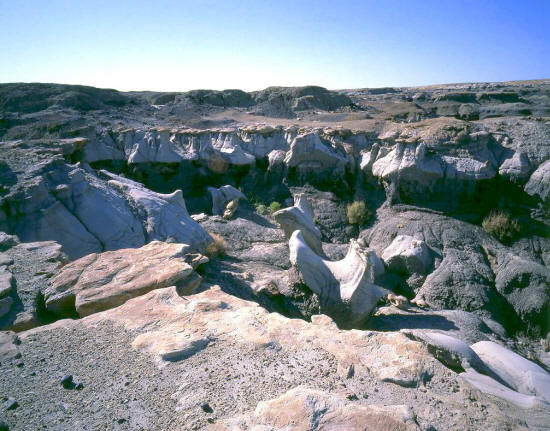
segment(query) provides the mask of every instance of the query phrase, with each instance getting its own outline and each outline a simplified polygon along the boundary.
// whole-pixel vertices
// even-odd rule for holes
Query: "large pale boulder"
[[[536,396],[550,403],[550,374],[541,367],[533,362],[494,342],[488,341],[481,341],[470,346],[483,361],[485,365],[507,385],[516,391],[523,394]]]
[[[432,266],[433,260],[429,248],[425,242],[408,235],[398,235],[384,251],[381,257],[390,270],[399,272],[426,274]]]
[[[276,211],[273,216],[284,232],[286,237],[290,239],[292,235],[296,230],[300,230],[305,241],[314,252],[320,256],[325,256],[322,248],[321,235],[321,231],[315,225],[313,218],[313,211],[307,197],[301,194],[296,194],[294,206]]]
[[[344,259],[337,261],[324,260],[309,247],[300,231],[296,230],[289,239],[290,261],[298,270],[303,281],[320,298],[321,306],[341,324],[348,326],[359,326],[366,321],[375,307],[378,300],[382,295],[382,290],[373,283],[379,269],[379,262],[374,252],[364,253],[356,242],[352,240],[347,254]]]
[[[106,171],[100,172],[109,179],[108,184],[121,192],[125,198],[138,214],[139,219],[143,221],[143,229],[147,242],[155,240],[163,241],[167,240],[188,245],[196,251],[204,252],[212,240],[205,230],[191,218],[187,210],[181,189],[169,194],[164,194],[153,192],[136,182],[110,173]]]
[[[63,267],[52,280],[45,293],[46,310],[61,316],[69,316],[75,313],[84,316],[121,305],[129,299],[144,294],[151,290],[173,285],[179,285],[181,289],[188,293],[196,287],[200,281],[200,277],[195,274],[193,268],[208,259],[200,255],[188,255],[189,245],[154,241],[138,249],[124,249],[85,256]]]
[[[290,390],[277,398],[258,403],[256,410],[247,416],[223,421],[208,428],[213,431],[243,429],[241,424],[246,423],[247,429],[270,430],[309,430],[313,431],[328,430],[371,431],[410,431],[419,429],[416,423],[414,413],[410,407],[403,405],[364,405],[349,401],[343,397],[304,387],[298,387]]]

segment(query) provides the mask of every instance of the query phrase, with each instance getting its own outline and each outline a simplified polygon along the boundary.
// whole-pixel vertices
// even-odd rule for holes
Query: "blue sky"
[[[257,90],[272,85],[289,86],[315,84],[335,89],[343,88],[420,85],[442,83],[550,78],[550,0],[475,0],[456,1],[446,0],[335,0],[331,1],[207,0],[106,1],[76,0],[0,0],[0,82],[53,82],[91,85],[126,90],[180,91],[198,88]]]

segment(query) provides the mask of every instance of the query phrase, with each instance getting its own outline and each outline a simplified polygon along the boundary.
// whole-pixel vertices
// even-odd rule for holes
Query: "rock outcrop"
[[[68,260],[67,256],[63,253],[61,245],[52,241],[28,243],[20,243],[16,237],[3,234],[3,251],[0,255],[1,262],[0,267],[0,281],[3,285],[2,296],[0,300],[3,314],[0,318],[0,328],[20,331],[51,322],[50,316],[44,316],[42,308],[43,296],[49,280]]]
[[[383,272],[383,265],[374,252],[364,253],[355,241],[351,242],[347,255],[343,260],[333,262],[323,259],[312,250],[305,241],[301,231],[297,230],[292,235],[289,241],[290,255],[290,261],[297,269],[304,282],[313,292],[319,296],[321,304],[327,314],[331,315],[336,321],[345,326],[359,326],[365,323],[382,295],[382,290],[373,282],[378,272]]]
[[[155,241],[136,249],[124,249],[85,256],[63,267],[59,273],[53,278],[45,292],[45,306],[48,311],[59,316],[70,317],[76,313],[81,317],[121,305],[129,299],[166,286],[177,285],[180,292],[189,294],[200,282],[201,278],[193,270],[199,265],[209,260],[205,256],[189,254],[191,248],[184,244],[174,244]]]
[[[54,240],[63,246],[63,250],[72,260],[90,253],[129,247],[139,247],[152,240],[172,240],[190,245],[198,251],[203,251],[212,240],[205,231],[189,217],[181,191],[166,195],[156,193],[131,180],[103,171],[98,174],[85,165],[74,165],[63,163],[63,153],[71,154],[80,148],[81,142],[62,142],[49,148],[47,142],[40,142],[27,154],[25,146],[20,143],[9,144],[3,154],[12,171],[17,173],[18,179],[8,194],[2,198],[9,217],[0,222],[0,227],[17,234],[23,242]]]
[[[384,251],[381,257],[390,270],[400,272],[424,274],[428,273],[432,263],[432,257],[428,248],[425,242],[406,235],[398,235]]]
[[[353,431],[374,430],[387,430],[412,431],[418,429],[412,409],[405,405],[390,405],[384,406],[372,405],[359,405],[344,398],[304,387],[297,387],[274,399],[260,402],[253,413],[244,417],[230,419],[209,427],[210,430],[232,430],[244,424],[252,429],[259,427],[276,430],[291,429],[309,430],[342,429]]]
[[[217,215],[222,215],[226,218],[232,218],[238,207],[240,200],[247,200],[246,196],[241,191],[230,185],[226,185],[219,188],[209,187],[207,189],[211,196],[212,204],[212,214]],[[228,207],[230,204],[231,208]]]

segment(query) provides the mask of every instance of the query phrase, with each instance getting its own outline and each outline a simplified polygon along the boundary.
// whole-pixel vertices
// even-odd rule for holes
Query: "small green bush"
[[[266,205],[262,204],[259,204],[255,205],[256,212],[257,212],[262,215],[267,215],[269,214],[269,210]]]
[[[275,201],[269,205],[269,209],[270,213],[273,213],[281,209],[281,205],[279,202]]]
[[[499,211],[493,211],[483,219],[482,226],[485,231],[503,243],[508,243],[514,240],[518,235],[520,231],[520,227],[518,221],[512,218],[509,214]]]
[[[347,205],[347,219],[350,224],[355,224],[362,225],[367,221],[371,214],[369,210],[367,209],[366,204],[362,201],[356,201]]]

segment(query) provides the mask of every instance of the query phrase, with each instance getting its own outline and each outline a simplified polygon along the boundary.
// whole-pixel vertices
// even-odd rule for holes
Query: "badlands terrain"
[[[500,430],[550,430],[550,80],[328,91],[322,87],[270,88],[257,92],[196,90],[184,93],[128,92],[55,84],[0,84],[0,428],[4,430]]]

